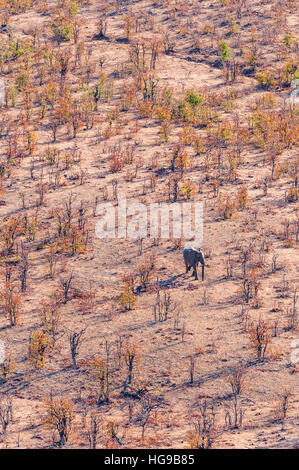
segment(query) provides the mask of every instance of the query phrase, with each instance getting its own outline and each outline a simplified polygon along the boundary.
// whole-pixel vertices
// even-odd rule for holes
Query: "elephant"
[[[201,263],[202,267],[202,282],[204,279],[204,269],[205,263],[204,256],[200,248],[198,250],[191,247],[184,249],[183,254],[184,259],[186,267],[186,273],[189,272],[190,268],[193,267],[193,275],[195,276],[195,280],[198,280],[197,271],[197,267],[198,263]]]

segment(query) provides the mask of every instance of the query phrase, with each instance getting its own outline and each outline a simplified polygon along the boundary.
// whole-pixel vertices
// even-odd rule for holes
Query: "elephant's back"
[[[184,249],[183,252],[184,259],[188,259],[191,255],[192,257],[192,252],[194,252],[194,249],[192,247],[188,247]]]
[[[188,253],[195,252],[198,250],[196,250],[192,247],[186,247],[183,251],[183,253]]]

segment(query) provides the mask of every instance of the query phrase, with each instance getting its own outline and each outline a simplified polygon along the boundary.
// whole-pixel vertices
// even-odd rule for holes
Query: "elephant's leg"
[[[185,261],[186,269],[186,273],[188,273],[190,269],[190,267],[192,266],[188,265],[187,261]]]
[[[197,264],[193,265],[193,274],[195,278],[195,280],[198,280],[197,271],[197,265],[195,265]]]

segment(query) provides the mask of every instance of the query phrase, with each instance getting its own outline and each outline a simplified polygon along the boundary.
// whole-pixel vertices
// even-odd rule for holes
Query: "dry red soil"
[[[298,252],[299,230],[298,207],[298,144],[299,126],[298,105],[292,106],[290,96],[299,75],[298,48],[298,3],[294,1],[207,1],[47,1],[0,1],[0,78],[4,80],[6,95],[0,111],[1,222],[0,233],[1,289],[0,338],[5,347],[5,362],[0,365],[0,448],[46,448],[59,445],[68,448],[295,448],[299,446],[298,369],[296,350],[298,339]],[[117,195],[125,195],[128,202],[203,203],[204,227],[202,249],[206,259],[204,282],[185,272],[182,248],[193,240],[171,239],[99,239],[95,233],[97,204],[108,202],[117,207]],[[57,414],[67,416],[66,436],[61,441],[57,430]],[[80,334],[75,365],[71,355],[70,338]],[[241,373],[241,389],[236,392],[229,379]],[[158,314],[158,300],[170,310],[162,319]],[[69,294],[64,298],[62,282],[70,280]],[[21,281],[28,262],[26,286]],[[142,274],[149,274],[141,290]],[[156,64],[151,63],[156,47]],[[204,416],[208,422],[206,429],[202,425]],[[100,19],[104,28],[100,37]]]

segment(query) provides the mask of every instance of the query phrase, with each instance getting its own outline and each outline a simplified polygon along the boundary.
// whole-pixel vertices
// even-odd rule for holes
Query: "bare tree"
[[[157,321],[161,322],[166,321],[169,319],[169,315],[177,310],[178,307],[171,297],[172,296],[168,293],[163,292],[163,295],[160,294],[160,290],[158,286],[157,290],[157,294],[156,301],[153,307],[154,315],[154,319],[155,323]]]
[[[23,243],[22,242],[21,249],[21,255],[20,272],[21,288],[21,292],[25,292],[27,287],[27,277],[29,266],[29,260],[28,262],[29,254],[29,249],[25,247]]]
[[[275,410],[276,418],[281,420],[282,422],[286,419],[287,415],[287,411],[289,410],[290,406],[290,402],[293,395],[293,394],[292,390],[286,387],[281,390],[281,391],[278,395],[278,399],[277,406]]]
[[[70,299],[69,295],[73,278],[73,273],[70,273],[67,278],[63,278],[59,276],[60,285],[63,297],[63,301],[65,305]]]
[[[0,421],[2,428],[2,432],[5,436],[8,425],[12,422],[13,417],[12,408],[12,401],[10,397],[6,396],[3,400],[0,397]]]
[[[85,333],[86,329],[87,328],[85,328],[78,332],[70,332],[69,334],[69,338],[71,354],[72,359],[74,367],[78,369],[77,358],[79,351],[79,347],[83,340],[83,337]]]
[[[96,449],[97,445],[97,440],[99,429],[99,420],[95,414],[93,413],[92,412],[89,418],[88,429],[87,433],[88,431],[89,448],[94,449]]]
[[[227,382],[230,384],[232,391],[233,394],[239,395],[243,389],[245,384],[245,377],[246,369],[244,365],[240,362],[238,365],[234,366],[231,370],[227,372],[226,377]]]
[[[213,442],[213,436],[215,421],[215,415],[214,406],[208,404],[206,399],[199,407],[200,416],[193,422],[194,430],[189,433],[189,442],[192,448],[203,449],[207,449],[211,447]]]
[[[163,404],[159,398],[151,396],[152,395],[148,394],[141,398],[141,410],[137,417],[133,422],[134,425],[137,422],[139,422],[142,429],[142,433],[141,440],[144,441],[145,431],[147,425],[149,421],[152,414],[153,410],[158,408],[162,406]]]
[[[255,241],[251,240],[248,246],[247,246],[241,248],[240,259],[242,266],[242,271],[243,279],[245,279],[247,275],[247,266],[250,259],[254,251],[254,242]]]
[[[231,404],[230,404],[225,416],[225,423],[226,425],[235,429],[239,428],[242,426],[243,416],[244,413],[242,408],[239,403],[239,397],[237,393],[234,393],[233,396]]]
[[[59,310],[60,304],[54,300],[44,305],[41,312],[41,320],[43,329],[51,335],[53,346],[55,345],[61,322],[61,315]]]

